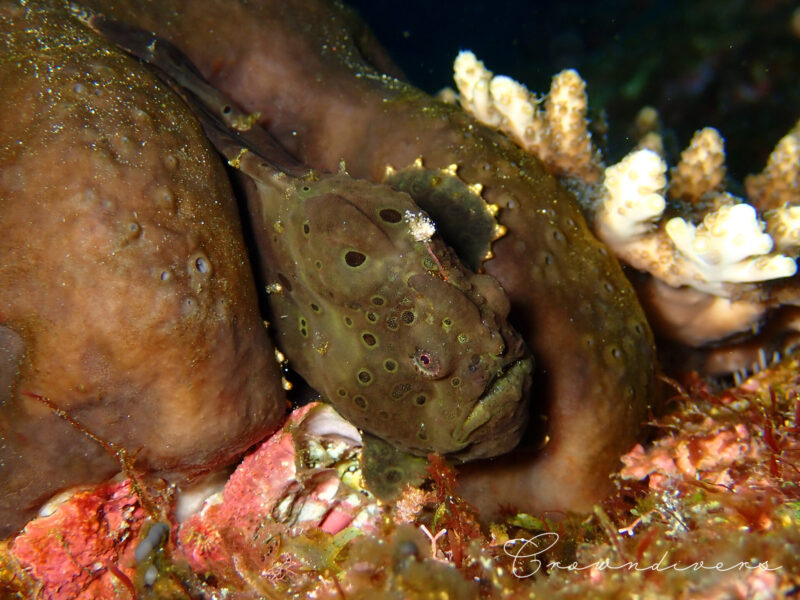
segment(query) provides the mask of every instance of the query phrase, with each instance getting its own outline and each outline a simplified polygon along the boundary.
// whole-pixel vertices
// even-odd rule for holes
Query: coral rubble
[[[511,512],[482,532],[472,508],[456,495],[454,473],[441,458],[431,456],[428,481],[420,487],[407,487],[396,503],[380,503],[363,487],[359,462],[361,442],[357,432],[329,408],[315,403],[296,410],[285,427],[244,460],[222,491],[208,499],[202,511],[181,523],[174,522],[171,494],[151,481],[145,489],[162,511],[155,522],[171,522],[168,539],[153,523],[127,480],[80,491],[29,525],[16,540],[0,548],[0,588],[43,598],[197,598],[281,598],[310,592],[321,598],[553,598],[615,598],[643,594],[652,599],[691,598],[783,598],[800,584],[800,569],[795,558],[800,552],[800,386],[798,358],[791,358],[730,390],[718,392],[696,378],[678,386],[672,412],[653,423],[658,433],[648,448],[637,444],[623,459],[625,466],[615,477],[616,491],[589,515],[541,516]]]

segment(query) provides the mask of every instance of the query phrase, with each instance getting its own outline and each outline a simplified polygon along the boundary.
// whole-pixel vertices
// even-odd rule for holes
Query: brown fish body
[[[66,12],[40,2],[0,2],[0,105],[5,116],[0,127],[0,538],[14,532],[52,493],[71,485],[100,481],[120,470],[118,460],[50,410],[37,396],[45,397],[99,437],[127,449],[138,469],[187,474],[230,461],[277,426],[285,410],[279,373],[261,317],[230,187],[220,162],[185,106],[146,69],[70,19]]]
[[[425,455],[434,451],[464,460],[494,456],[508,451],[517,444],[527,421],[527,399],[531,362],[520,336],[507,323],[509,303],[494,278],[469,272],[439,238],[415,239],[413,228],[426,225],[427,218],[406,194],[341,174],[331,176],[312,174],[277,186],[266,177],[261,166],[245,184],[264,279],[270,294],[270,306],[277,345],[287,355],[290,365],[354,424],[408,452]],[[247,173],[246,159],[239,162]]]
[[[483,200],[499,208],[498,221],[508,232],[491,246],[495,257],[482,265],[486,272],[496,276],[512,301],[512,315],[530,343],[539,365],[548,444],[541,450],[470,475],[466,490],[490,511],[496,498],[528,510],[588,509],[609,487],[607,476],[636,438],[653,396],[655,358],[651,333],[633,292],[615,259],[592,237],[571,198],[534,158],[525,155],[508,140],[483,128],[456,108],[445,106],[374,68],[370,62],[391,69],[367,32],[345,11],[326,3],[309,0],[233,3],[211,0],[203,2],[175,0],[149,3],[100,0],[86,0],[86,5],[157,32],[182,48],[211,82],[251,111],[261,113],[261,120],[285,147],[307,164],[320,170],[335,171],[343,158],[351,175],[383,182],[388,165],[402,170],[422,155],[424,168],[436,171],[456,165],[456,175],[468,185],[481,184]]]

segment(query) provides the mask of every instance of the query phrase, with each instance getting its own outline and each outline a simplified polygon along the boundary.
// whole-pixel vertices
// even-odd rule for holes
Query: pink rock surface
[[[118,483],[108,483],[89,490],[78,492],[57,507],[52,515],[32,520],[13,542],[12,553],[30,575],[41,583],[41,597],[51,600],[127,599],[135,597],[131,582],[134,577],[135,563],[133,556],[139,532],[147,516],[133,491],[129,479]]]
[[[238,570],[242,561],[258,568],[258,555],[269,543],[272,534],[299,535],[315,528],[334,535],[354,523],[364,532],[377,531],[380,514],[376,502],[372,497],[353,489],[343,482],[337,469],[324,461],[310,461],[308,448],[316,442],[328,449],[332,443],[342,444],[342,456],[358,450],[355,440],[329,431],[315,432],[311,421],[330,418],[331,408],[316,402],[294,411],[283,428],[243,460],[220,494],[208,500],[202,511],[183,523],[178,534],[180,547],[196,571],[222,573]],[[342,420],[344,428],[352,428]]]
[[[360,434],[328,406],[314,402],[293,412],[284,427],[243,460],[221,491],[208,498],[202,510],[177,526],[177,548],[168,547],[175,566],[185,558],[196,573],[213,573],[220,585],[237,587],[250,576],[265,577],[278,558],[276,551],[282,542],[307,533],[324,546],[326,539],[354,526],[359,533],[377,534],[383,512],[374,498],[349,482],[347,474],[355,469],[354,481],[358,481],[357,465],[360,448]],[[32,520],[14,540],[10,550],[22,569],[40,586],[40,596],[49,600],[136,598],[142,578],[134,555],[150,514],[142,506],[129,479],[79,491],[53,507],[50,515]],[[169,506],[172,497],[148,499]]]

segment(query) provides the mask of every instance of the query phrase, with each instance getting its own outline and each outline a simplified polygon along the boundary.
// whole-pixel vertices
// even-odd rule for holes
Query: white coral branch
[[[727,195],[728,203],[707,214],[702,224],[696,226],[679,217],[669,220],[662,229],[655,229],[655,224],[663,215],[666,165],[658,155],[648,149],[632,152],[619,164],[606,168],[602,198],[595,216],[595,232],[615,253],[620,259],[640,270],[646,271],[673,287],[688,286],[710,294],[730,298],[736,289],[731,284],[753,283],[793,275],[797,269],[795,261],[787,256],[772,253],[774,240],[764,230],[764,224],[759,221],[753,207]]]

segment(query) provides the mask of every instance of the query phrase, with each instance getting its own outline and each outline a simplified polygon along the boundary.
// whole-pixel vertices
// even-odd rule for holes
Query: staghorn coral
[[[629,155],[619,163],[605,170],[604,190],[594,222],[596,233],[624,261],[674,287],[690,286],[700,291],[723,297],[730,297],[743,289],[735,284],[745,284],[794,275],[797,266],[791,258],[780,255],[770,255],[773,245],[772,237],[763,232],[764,226],[758,220],[754,208],[728,195],[717,195],[714,200],[719,206],[705,215],[701,224],[696,226],[680,217],[674,217],[663,223],[663,228],[655,229],[654,224],[662,219],[666,204],[662,196],[665,182],[663,161],[650,150],[640,150]]]
[[[800,206],[787,206],[785,207],[768,210],[764,215],[764,219],[766,223],[766,230],[770,235],[774,242],[775,251],[795,257],[797,257],[800,246]]]
[[[571,187],[584,201],[595,233],[622,261],[654,277],[640,285],[640,295],[660,334],[685,344],[699,346],[755,327],[772,306],[757,290],[755,283],[792,276],[798,268],[793,258],[800,238],[795,212],[787,207],[765,213],[766,227],[752,206],[723,191],[725,174],[723,140],[717,131],[709,127],[697,132],[666,180],[666,164],[660,156],[661,140],[653,135],[658,116],[651,111],[643,113],[638,128],[641,147],[605,170],[599,184],[593,187],[598,178],[585,172],[589,165],[600,166],[597,149],[592,148],[586,120],[573,117],[570,136],[539,136],[540,144],[527,144],[521,130],[539,131],[529,124],[539,118],[534,97],[507,77],[494,77],[470,54],[461,53],[453,65],[462,105],[479,118],[505,132],[526,149],[540,157],[553,173],[575,181]],[[756,205],[765,195],[784,197],[797,187],[793,149],[797,138],[793,131],[780,142],[764,173],[747,181]],[[484,87],[478,83],[497,80],[503,93],[484,95],[476,106],[476,90]],[[584,85],[571,87],[583,98],[569,110],[564,107],[554,114],[585,114]],[[668,217],[667,195],[690,221],[678,216]],[[565,169],[551,157],[569,155],[573,168]],[[549,96],[560,96],[554,84]]]
[[[705,128],[696,132],[692,138],[689,145],[682,153],[679,162],[670,172],[668,193],[671,198],[682,199],[691,202],[698,202],[712,194],[722,192],[724,188],[725,168],[724,140],[715,128]]]
[[[549,94],[540,100],[523,86],[506,76],[494,76],[472,52],[462,50],[454,61],[454,77],[459,93],[459,101],[462,107],[484,123],[500,129],[527,151],[535,155],[554,173],[560,176],[577,178],[590,183],[598,181],[602,171],[602,165],[598,151],[594,147],[588,130],[586,85],[575,70],[566,70],[554,75]],[[543,109],[538,106],[543,103]]]
[[[768,159],[767,165],[762,173],[750,176],[744,181],[747,193],[753,204],[762,211],[766,211],[770,209],[780,209],[800,204],[800,121],[792,130],[780,140]]]

